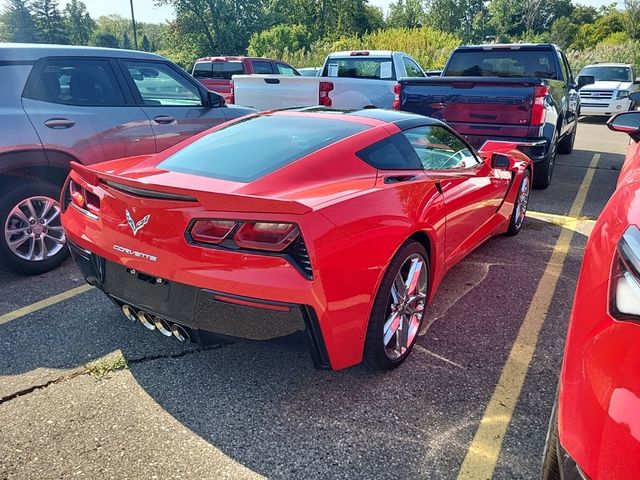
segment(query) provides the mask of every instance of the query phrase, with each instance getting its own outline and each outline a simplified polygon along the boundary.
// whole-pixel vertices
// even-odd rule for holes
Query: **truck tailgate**
[[[482,136],[525,137],[529,136],[529,131],[535,87],[541,84],[540,80],[521,78],[473,77],[432,77],[424,79],[401,80],[401,110],[418,113],[442,120],[464,135]]]
[[[255,108],[259,110],[268,110],[284,108],[313,106],[319,104],[319,78],[311,77],[276,75],[239,75],[233,77],[235,104]]]
[[[324,81],[329,81],[333,83],[334,87],[329,96],[332,101],[332,107],[339,109],[358,109],[371,106],[390,109],[393,103],[394,95],[393,89],[395,84],[395,80],[370,79],[352,78],[328,77],[319,77]]]

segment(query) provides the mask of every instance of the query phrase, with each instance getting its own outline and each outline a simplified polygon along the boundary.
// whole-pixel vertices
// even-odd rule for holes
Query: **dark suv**
[[[0,90],[0,213],[0,263],[11,270],[26,274],[42,273],[60,264],[66,257],[65,237],[60,222],[59,191],[67,175],[71,161],[90,164],[111,159],[159,152],[197,133],[228,120],[251,113],[252,109],[226,105],[222,96],[210,91],[173,63],[162,57],[148,53],[113,49],[25,44],[0,44],[0,74],[3,86]]]

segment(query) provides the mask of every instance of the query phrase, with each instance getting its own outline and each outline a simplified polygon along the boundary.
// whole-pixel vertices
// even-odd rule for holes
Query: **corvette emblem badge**
[[[138,231],[142,229],[148,222],[150,218],[150,213],[137,222],[134,221],[127,208],[125,211],[126,220],[132,231],[134,236],[136,235]]]

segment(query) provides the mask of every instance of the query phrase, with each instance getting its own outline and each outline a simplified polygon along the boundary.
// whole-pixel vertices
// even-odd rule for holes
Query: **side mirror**
[[[495,169],[506,170],[511,170],[514,163],[512,157],[506,154],[502,153],[495,152],[491,154],[490,159],[491,167]]]
[[[595,77],[592,75],[579,75],[577,81],[577,88],[578,90],[587,85],[596,83],[595,82]]]
[[[631,92],[629,96],[630,100],[634,102],[640,102],[640,92]]]
[[[212,91],[208,91],[207,94],[208,106],[212,108],[216,108],[225,106],[225,102],[224,97],[217,93]]]
[[[640,84],[640,77],[639,77],[635,78],[635,79],[633,83],[637,85]]]
[[[620,113],[614,116],[607,121],[607,125],[610,130],[629,134],[632,138],[640,133],[640,111],[632,111]]]

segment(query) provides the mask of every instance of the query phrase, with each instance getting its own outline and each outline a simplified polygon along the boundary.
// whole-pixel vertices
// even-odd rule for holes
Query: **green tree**
[[[579,30],[578,26],[570,21],[569,17],[562,17],[555,21],[552,25],[548,36],[547,41],[554,43],[564,49],[570,46],[573,42],[575,37]]]
[[[105,32],[101,32],[96,34],[93,40],[93,43],[95,46],[112,48],[119,48],[119,42],[117,38],[113,34]]]
[[[38,40],[44,43],[57,44],[67,44],[69,41],[65,31],[65,23],[58,9],[58,4],[57,0],[35,0],[33,3],[33,14],[38,33]]]
[[[76,0],[71,0],[64,9],[64,18],[67,32],[70,43],[77,45],[88,45],[96,25],[95,21],[91,18],[86,9],[86,5],[82,1]]]
[[[37,41],[37,35],[36,26],[32,15],[27,3],[23,0],[7,0],[6,4],[0,17],[0,37],[1,41],[10,42],[24,42],[31,43]]]
[[[460,35],[464,41],[468,42],[478,38],[476,17],[486,14],[486,8],[483,0],[432,0],[427,15],[428,24],[439,30]]]
[[[397,1],[389,5],[389,13],[387,19],[387,23],[389,27],[400,28],[412,28],[421,27],[425,22],[426,16],[424,2],[420,0],[397,0]]]
[[[148,52],[152,51],[151,43],[149,40],[149,39],[146,34],[143,34],[141,44],[141,49],[144,51]]]
[[[121,47],[124,49],[129,49],[129,51],[132,47],[131,41],[127,32],[125,31],[122,36]]]
[[[266,56],[268,52],[271,56],[275,52],[277,58],[281,58],[287,50],[291,51],[309,48],[311,41],[311,36],[308,30],[303,25],[278,25],[269,29],[253,35],[250,40],[248,50],[248,54],[256,56]]]

